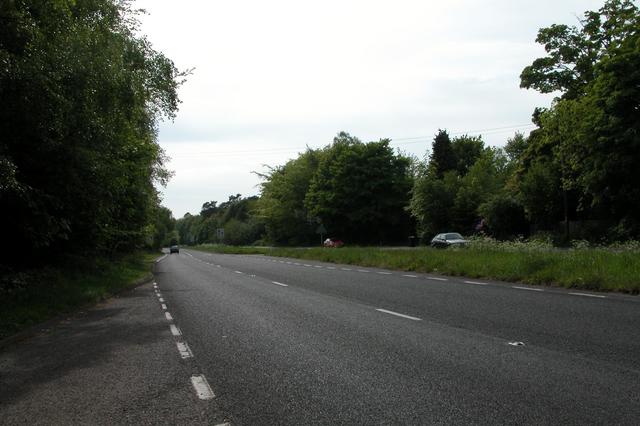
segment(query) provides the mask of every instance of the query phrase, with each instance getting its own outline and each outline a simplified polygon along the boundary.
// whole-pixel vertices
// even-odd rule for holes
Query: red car
[[[344,245],[343,241],[336,239],[327,238],[324,242],[324,247],[334,248],[338,248],[343,246]]]

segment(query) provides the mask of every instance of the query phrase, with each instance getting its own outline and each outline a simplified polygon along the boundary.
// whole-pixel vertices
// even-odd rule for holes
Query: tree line
[[[200,214],[179,219],[176,224],[181,240],[189,243],[229,242],[212,233],[212,229],[233,229],[234,241],[239,244],[262,243],[289,245],[317,244],[320,232],[357,244],[389,244],[406,242],[412,234],[428,241],[435,233],[452,230],[466,234],[480,232],[502,239],[528,235],[533,231],[549,231],[560,239],[576,238],[616,240],[640,237],[640,66],[640,12],[631,0],[609,0],[597,11],[586,11],[578,26],[554,25],[539,30],[536,41],[544,46],[547,55],[536,60],[521,72],[521,87],[558,95],[550,107],[535,109],[532,120],[536,127],[529,135],[515,134],[502,148],[486,147],[481,137],[465,135],[453,138],[443,129],[436,134],[428,155],[423,161],[393,150],[386,139],[365,143],[344,132],[337,134],[332,144],[320,149],[308,149],[295,158],[262,174],[261,196],[244,199],[237,194],[216,214],[209,214],[208,202]],[[228,203],[243,204],[243,214],[230,220]]]
[[[153,49],[149,41],[138,34],[135,13],[129,7],[129,2],[117,0],[3,0],[0,4],[0,196],[4,221],[2,256],[5,264],[49,258],[54,253],[91,254],[111,254],[160,243],[154,234],[163,214],[159,206],[159,195],[154,184],[165,185],[171,174],[165,167],[165,157],[157,142],[157,120],[173,117],[178,107],[177,91],[182,75],[168,58]]]

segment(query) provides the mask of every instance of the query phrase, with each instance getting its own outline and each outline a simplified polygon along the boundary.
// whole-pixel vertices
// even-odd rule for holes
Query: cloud
[[[326,0],[322,2],[283,1],[256,1],[137,0],[134,5],[148,9],[150,15],[142,17],[142,32],[181,69],[196,68],[180,90],[182,104],[176,120],[160,125],[159,141],[173,159],[170,165],[177,173],[165,191],[165,203],[177,215],[198,211],[202,203],[211,199],[224,200],[230,193],[256,194],[258,179],[250,173],[265,163],[277,165],[296,155],[298,148],[325,146],[342,129],[366,141],[387,137],[397,138],[433,135],[438,128],[460,131],[511,126],[527,123],[535,106],[549,104],[551,97],[519,89],[520,70],[545,52],[534,41],[538,28],[555,23],[576,24],[578,14],[601,7],[601,0],[532,1],[491,0],[419,1]],[[486,132],[485,142],[500,146],[512,132]],[[429,144],[429,138],[422,142],[403,146],[421,157]]]

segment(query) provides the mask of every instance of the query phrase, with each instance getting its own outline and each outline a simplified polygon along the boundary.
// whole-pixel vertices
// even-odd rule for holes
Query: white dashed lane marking
[[[163,310],[167,310],[167,308],[166,304],[162,303],[164,304],[161,305]]]
[[[173,318],[169,312],[165,312],[165,316],[168,321],[173,321]]]
[[[176,342],[177,347],[180,354],[183,359],[192,358],[193,354],[186,342]]]
[[[449,280],[445,278],[435,277],[427,277],[425,278],[429,280],[442,281],[447,281]]]
[[[404,277],[415,278],[419,277],[416,275],[406,274],[401,275]]]
[[[176,325],[172,324],[171,323],[170,328],[171,332],[173,336],[181,336],[182,334],[180,330]]]
[[[396,316],[415,321],[421,321],[421,319],[419,318],[407,315],[392,311],[383,309],[376,309],[376,311]]]
[[[570,295],[580,296],[598,298],[606,298],[606,296],[601,295],[597,295],[585,293],[579,293],[571,292]]]
[[[477,285],[481,285],[483,286],[488,284],[486,283],[476,281],[462,281],[467,284]]]
[[[512,288],[521,290],[534,291],[541,292],[545,291],[543,289],[533,288],[518,286],[512,286]]]
[[[390,272],[377,272],[378,274],[385,275],[392,275],[392,273]]]
[[[272,281],[273,284],[284,287],[288,287],[288,285],[286,284],[281,283],[276,281]]]
[[[193,375],[191,379],[192,384],[199,398],[203,400],[209,400],[214,398],[215,396],[204,375]]]

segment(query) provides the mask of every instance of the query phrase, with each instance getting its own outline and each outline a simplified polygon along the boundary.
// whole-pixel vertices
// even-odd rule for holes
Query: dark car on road
[[[179,246],[177,245],[172,245],[169,250],[170,254],[177,253],[179,253]]]
[[[465,246],[468,242],[458,233],[443,233],[435,236],[431,241],[431,246],[437,248],[445,248],[455,246]]]

